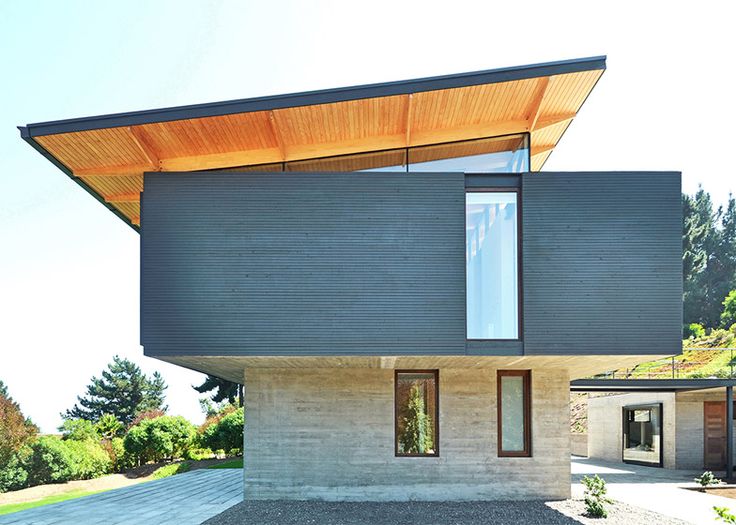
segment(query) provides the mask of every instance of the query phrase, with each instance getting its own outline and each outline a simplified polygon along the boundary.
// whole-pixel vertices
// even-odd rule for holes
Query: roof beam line
[[[406,144],[407,148],[411,143],[411,122],[412,116],[413,98],[413,94],[409,94],[407,97],[406,107],[405,122]]]
[[[151,142],[145,134],[140,128],[129,126],[127,128],[134,142],[139,150],[150,165],[151,169],[155,170],[159,170],[159,156],[155,149],[152,147]]]
[[[530,104],[527,115],[527,118],[529,122],[529,130],[534,131],[538,120],[540,116],[540,108],[549,85],[549,77],[542,77],[537,82],[537,87],[535,96]]]
[[[280,129],[276,120],[275,112],[271,110],[268,115],[269,125],[274,139],[281,154],[282,160],[285,161],[287,157],[287,152],[283,138]]]
[[[554,144],[550,145],[546,145],[536,146],[532,145],[531,150],[531,156],[533,156],[540,155],[553,150],[555,146]]]
[[[549,115],[544,117],[540,117],[537,121],[535,126],[534,131],[538,131],[560,123],[570,121],[574,119],[577,114],[572,112],[563,114]]]
[[[118,202],[138,202],[140,198],[140,192],[132,192],[130,193],[113,194],[104,197],[107,202],[113,203]]]

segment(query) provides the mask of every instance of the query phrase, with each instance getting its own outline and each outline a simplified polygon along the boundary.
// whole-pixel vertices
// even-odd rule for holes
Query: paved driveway
[[[577,457],[572,458],[572,498],[582,498],[583,490],[580,480],[583,475],[599,474],[607,483],[610,498],[695,524],[713,525],[716,521],[712,506],[725,506],[736,513],[736,500],[689,490],[684,487],[696,487],[693,478],[700,475],[702,471],[675,470],[610,462]]]
[[[91,525],[95,524],[116,525],[164,524],[181,525],[199,524],[243,500],[243,473],[241,469],[202,469],[166,478],[63,502],[0,516],[0,524],[67,525]]]

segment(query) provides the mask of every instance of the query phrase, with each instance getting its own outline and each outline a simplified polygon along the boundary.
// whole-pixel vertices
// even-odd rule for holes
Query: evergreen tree
[[[126,425],[130,424],[138,413],[151,410],[167,410],[164,405],[166,385],[161,375],[156,371],[150,378],[144,374],[139,367],[129,360],[115,356],[100,378],[92,377],[91,382],[87,387],[85,396],[78,396],[78,403],[71,409],[62,414],[63,419],[73,419],[80,418],[98,422],[104,414],[110,414]]]
[[[208,375],[200,386],[192,386],[198,393],[205,393],[214,391],[210,398],[213,402],[220,403],[226,399],[231,404],[235,404],[236,397],[238,400],[238,406],[243,406],[243,385],[214,376]]]
[[[683,260],[684,320],[686,324],[696,322],[712,328],[717,323],[720,312],[720,300],[716,305],[713,298],[711,274],[717,264],[713,256],[718,234],[716,226],[717,218],[713,211],[712,201],[709,194],[700,186],[694,197],[687,197],[688,201],[683,206]]]
[[[411,388],[407,410],[408,414],[404,419],[404,430],[400,438],[404,453],[426,454],[434,449],[431,417],[426,413],[425,406],[424,396],[418,384],[415,383]]]

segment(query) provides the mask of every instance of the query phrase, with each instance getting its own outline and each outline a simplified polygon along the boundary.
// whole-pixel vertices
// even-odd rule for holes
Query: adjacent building
[[[550,172],[540,171],[605,70],[605,57],[593,58],[329,90],[35,124],[21,128],[22,137],[141,236],[141,341],[145,355],[246,384],[245,495],[246,499],[449,500],[568,498],[570,490],[569,380],[671,354],[680,346],[682,293],[680,174],[675,172]],[[626,150],[611,149],[610,156],[626,156]]]

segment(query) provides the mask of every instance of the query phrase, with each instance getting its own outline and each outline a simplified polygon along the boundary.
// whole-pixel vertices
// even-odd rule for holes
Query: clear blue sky
[[[736,116],[733,99],[733,7],[672,2],[612,3],[603,11],[591,2],[489,2],[309,1],[229,2],[179,1],[134,2],[27,1],[0,3],[0,58],[2,67],[0,132],[0,375],[25,412],[49,432],[59,424],[59,412],[71,406],[93,373],[97,375],[115,353],[132,358],[148,371],[160,370],[170,385],[168,400],[172,411],[199,420],[198,395],[189,387],[203,376],[144,357],[138,342],[139,258],[138,236],[21,140],[15,126],[33,122],[459,72],[603,54],[608,54],[608,70],[544,169],[549,170],[655,169],[683,171],[684,189],[692,193],[700,182],[720,204],[735,187],[730,159]]]

